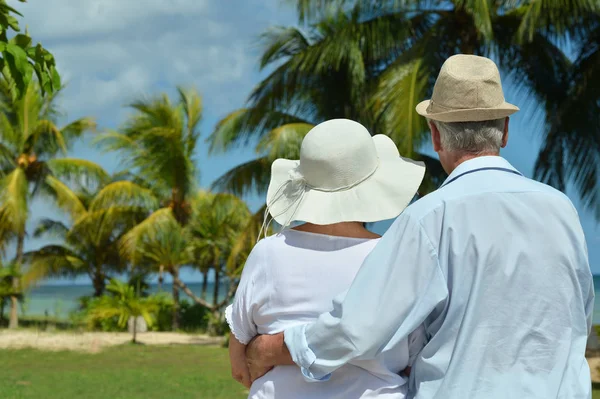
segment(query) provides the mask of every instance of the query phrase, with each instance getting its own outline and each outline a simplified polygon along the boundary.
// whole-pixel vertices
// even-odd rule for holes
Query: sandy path
[[[593,382],[600,383],[600,357],[594,357],[592,358],[588,358],[588,363],[590,367],[591,373],[591,377]]]
[[[131,334],[124,333],[86,332],[82,333],[72,332],[40,332],[24,330],[16,331],[0,330],[0,349],[34,348],[45,350],[70,350],[96,352],[105,347],[124,344],[131,340]],[[175,344],[198,345],[218,345],[223,342],[223,338],[188,334],[164,332],[149,332],[138,335],[138,342],[148,345],[168,345]]]

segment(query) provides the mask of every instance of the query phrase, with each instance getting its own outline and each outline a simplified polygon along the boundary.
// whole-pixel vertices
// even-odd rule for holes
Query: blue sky
[[[31,36],[54,53],[67,86],[60,98],[61,107],[69,119],[85,116],[94,116],[102,129],[118,128],[129,111],[122,106],[136,97],[164,92],[173,93],[176,85],[195,86],[204,98],[204,117],[201,127],[204,138],[210,133],[219,119],[243,105],[252,88],[264,74],[258,71],[258,35],[270,26],[295,24],[294,9],[279,0],[145,0],[141,3],[127,0],[29,0],[27,4],[8,1],[25,15],[22,25],[28,25]],[[507,78],[507,99],[519,105],[523,110],[512,117],[509,144],[503,155],[517,168],[531,177],[535,157],[541,141],[540,115],[533,103],[527,101],[526,97],[512,88]],[[196,157],[201,170],[200,186],[207,187],[216,178],[232,167],[255,157],[252,148],[241,149],[221,155],[209,156],[203,143]],[[574,196],[570,195],[579,211],[587,239],[592,270],[600,275],[600,228],[589,212],[584,211]],[[71,155],[96,161],[111,172],[119,169],[118,160],[114,155],[101,153],[89,145],[89,138],[77,144]],[[56,211],[43,201],[33,203],[31,228],[39,218],[55,215]],[[26,249],[35,249],[46,242],[39,240],[27,240]],[[247,198],[253,209],[261,202],[261,198]],[[381,223],[374,229],[382,233],[390,223]],[[183,278],[198,279],[197,273],[185,272]]]

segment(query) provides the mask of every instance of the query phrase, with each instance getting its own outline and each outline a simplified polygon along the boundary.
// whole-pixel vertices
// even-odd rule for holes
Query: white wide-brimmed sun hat
[[[271,179],[267,195],[267,210],[277,222],[285,228],[294,220],[322,225],[348,221],[371,222],[394,218],[400,214],[413,198],[423,179],[425,170],[423,163],[401,157],[393,141],[385,135],[371,136],[366,128],[355,121],[344,119],[333,119],[315,126],[305,137],[302,143],[299,160],[277,159],[272,165]]]
[[[443,64],[434,86],[432,98],[421,102],[416,107],[417,113],[429,119],[442,122],[472,122],[498,119],[506,117],[518,111],[518,107],[505,101],[499,71],[495,63],[489,58],[472,55],[459,54],[449,57]]]

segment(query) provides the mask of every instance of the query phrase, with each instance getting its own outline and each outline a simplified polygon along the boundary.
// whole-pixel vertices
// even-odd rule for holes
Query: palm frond
[[[301,29],[294,27],[284,27],[278,26],[269,29],[261,35],[261,41],[264,48],[260,62],[260,67],[264,68],[269,65],[280,60],[294,55],[306,49],[311,44],[310,40]]]
[[[490,0],[455,0],[454,3],[456,8],[465,10],[472,17],[475,30],[489,43],[494,39],[494,33],[492,27],[492,16],[495,11],[495,2]]]
[[[28,146],[35,154],[47,154],[51,156],[61,153],[66,156],[68,148],[68,143],[59,128],[51,120],[38,120],[31,133],[28,137]]]
[[[580,53],[565,80],[568,86],[563,95],[554,99],[552,110],[547,116],[548,129],[543,147],[536,162],[534,176],[564,191],[569,181],[573,184],[583,202],[584,206],[592,212],[596,219],[600,221],[600,121],[597,117],[600,113],[600,88],[597,83],[597,77],[600,72],[600,24],[586,42],[582,44]]]
[[[202,104],[202,100],[198,93],[194,90],[185,90],[179,86],[178,90],[180,101],[183,107],[183,111],[186,117],[186,123],[187,123],[185,136],[187,152],[187,156],[191,157],[196,147],[197,140],[199,136],[197,128],[202,118],[202,112],[203,108]]]
[[[262,157],[257,159],[244,163],[233,168],[220,177],[215,180],[211,186],[213,190],[232,193],[239,196],[243,196],[252,193],[265,193],[268,187],[271,167],[271,161],[266,157]]]
[[[261,237],[258,237],[259,232],[263,223],[266,208],[266,204],[264,206],[251,216],[246,225],[235,238],[235,241],[228,256],[226,264],[226,270],[231,277],[240,276],[244,265],[248,256],[256,243]],[[273,234],[273,228],[271,225],[265,233],[267,236]]]
[[[285,0],[289,3],[295,4],[299,21],[304,23],[322,19],[335,12],[351,1],[348,0]]]
[[[43,218],[38,224],[35,229],[33,235],[35,238],[39,238],[43,236],[47,236],[64,239],[70,229],[62,222],[46,218]]]
[[[137,264],[145,259],[154,263],[169,266],[177,266],[187,261],[185,243],[184,233],[174,216],[170,208],[161,208],[155,212],[124,235],[120,241],[120,251],[123,256],[131,260],[132,264]]]
[[[292,123],[308,123],[304,119],[288,113],[274,110],[267,110],[248,108],[244,108],[233,112],[218,122],[217,126],[213,132],[207,139],[210,152],[223,151],[248,144],[251,139],[255,137],[261,137],[265,134],[274,129],[285,124]]]
[[[510,11],[510,14],[518,17],[520,21],[516,37],[519,43],[524,43],[528,41],[532,41],[536,34],[542,34],[553,39],[563,39],[565,34],[577,30],[579,26],[585,23],[588,16],[592,14],[596,13],[600,10],[600,6],[597,1],[581,0],[576,0],[569,2],[567,6],[564,1],[556,0],[540,0],[536,1],[528,1],[516,8]]]
[[[64,181],[71,182],[83,187],[93,185],[100,186],[106,184],[110,179],[109,175],[101,166],[94,162],[85,159],[67,158],[58,158],[56,159],[52,159],[46,162],[53,176]]]
[[[83,214],[74,221],[66,237],[68,241],[74,243],[79,242],[86,246],[97,248],[101,248],[105,253],[110,250],[113,241],[118,240],[121,235],[128,231],[142,221],[148,216],[148,211],[142,208],[133,206],[112,206],[112,207],[90,211]]]
[[[140,207],[149,211],[153,211],[159,207],[159,201],[151,190],[143,187],[131,181],[124,180],[111,183],[107,185],[98,192],[90,204],[90,210],[110,209],[115,206],[127,206]]]
[[[28,214],[28,182],[24,170],[20,168],[16,168],[10,173],[0,180],[0,230],[11,230],[15,232],[24,232]]]
[[[428,89],[428,78],[431,67],[426,65],[427,60],[423,58],[411,59],[405,59],[401,57],[380,76],[377,87],[370,101],[373,111],[378,122],[378,129],[383,132],[387,132],[398,147],[402,156],[412,157],[415,151],[424,141],[428,129],[425,119],[419,116],[415,110],[416,105],[425,97]]]
[[[267,159],[272,161],[278,158],[299,159],[301,143],[306,135],[315,125],[304,123],[290,123],[278,127],[272,130],[260,140],[257,146],[257,152],[266,154]]]
[[[14,152],[21,151],[23,144],[23,138],[18,129],[16,129],[13,123],[7,115],[7,112],[0,112],[0,131],[3,133],[0,137],[0,142],[4,149],[0,155],[1,156]]]
[[[15,159],[15,155],[8,146],[3,144],[0,141],[0,177],[3,177],[4,173],[4,169],[11,169],[15,167],[16,165]]]
[[[88,266],[87,262],[69,248],[65,246],[57,245],[47,245],[35,251],[28,252],[24,254],[24,262],[28,265],[27,270],[24,274],[23,279],[26,285],[29,285],[48,277],[72,277],[87,272],[86,267]]]
[[[95,119],[91,118],[82,118],[69,123],[60,129],[63,137],[67,145],[71,145],[75,139],[80,138],[84,133],[88,132],[92,132],[96,130],[97,126]]]
[[[108,131],[97,136],[92,143],[107,152],[116,151],[129,151],[137,155],[137,157],[150,156],[147,152],[137,146],[135,139],[125,134],[113,131]],[[130,165],[129,158],[123,157],[124,162],[126,167]]]
[[[52,199],[58,207],[69,214],[74,220],[82,214],[86,212],[86,208],[77,194],[66,185],[59,180],[52,176],[49,175],[45,177],[44,182],[40,187],[43,193],[44,194]]]

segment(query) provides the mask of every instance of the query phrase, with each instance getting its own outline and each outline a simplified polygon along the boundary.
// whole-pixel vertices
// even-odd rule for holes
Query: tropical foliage
[[[414,112],[417,103],[430,96],[437,73],[444,60],[455,53],[473,53],[495,58],[505,76],[513,82],[517,92],[530,93],[545,113],[545,142],[536,167],[536,176],[563,189],[570,179],[588,207],[600,218],[600,163],[598,147],[600,132],[589,120],[597,120],[598,88],[591,80],[598,68],[597,41],[599,3],[582,0],[568,3],[556,2],[454,1],[446,2],[353,0],[345,1],[297,0],[296,4],[303,27],[279,27],[271,29],[263,35],[264,47],[259,67],[273,70],[250,94],[247,107],[233,112],[222,120],[208,140],[213,151],[224,150],[258,140],[257,159],[234,168],[217,181],[216,187],[239,193],[255,190],[264,191],[272,157],[293,157],[297,155],[298,145],[309,127],[323,120],[340,117],[358,120],[375,133],[385,133],[395,141],[402,155],[423,159],[427,163],[429,175],[420,191],[425,192],[435,187],[444,176],[437,162],[419,152],[428,138],[426,121]],[[579,53],[574,64],[566,54],[567,47],[559,45],[575,37]]]
[[[144,319],[148,327],[152,326],[156,319],[156,313],[159,311],[160,301],[157,297],[141,297],[136,291],[135,287],[127,283],[114,279],[112,279],[106,289],[110,294],[101,297],[91,303],[87,311],[87,316],[88,322],[93,324],[97,319],[106,319],[115,317],[118,319],[117,324],[122,328],[126,326],[130,320],[133,320],[132,325],[132,342],[136,344],[137,334],[137,320],[140,316]]]
[[[191,214],[187,225],[183,226],[177,222],[171,208],[164,208],[156,211],[147,219],[130,230],[121,241],[121,251],[134,264],[146,264],[156,271],[162,268],[171,275],[175,286],[179,287],[195,302],[217,313],[230,301],[236,286],[235,280],[239,275],[238,267],[227,267],[229,257],[241,231],[246,228],[251,218],[250,212],[244,203],[236,197],[228,194],[216,194],[200,191],[190,199]],[[205,275],[202,297],[195,295],[179,277],[180,268],[187,265],[198,269]],[[215,281],[212,302],[205,299],[207,268],[214,270]],[[220,298],[221,281],[222,277],[229,279],[229,290],[224,299]],[[175,321],[179,311],[176,306],[173,313]],[[176,304],[179,297],[174,297]]]
[[[198,125],[202,116],[202,104],[200,96],[195,90],[186,91],[180,88],[177,100],[174,104],[167,95],[137,101],[130,105],[134,112],[119,132],[109,132],[101,135],[97,141],[105,150],[118,152],[122,157],[124,167],[135,172],[139,185],[134,181],[116,183],[105,187],[99,195],[97,204],[99,209],[106,209],[116,206],[142,206],[152,213],[138,226],[129,232],[124,239],[124,254],[136,263],[135,252],[128,250],[132,247],[127,243],[136,242],[136,235],[149,229],[155,231],[167,220],[174,223],[181,228],[187,224],[190,214],[190,198],[195,189],[197,172],[193,158],[199,134]],[[169,270],[166,269],[167,264],[156,264],[159,272],[165,270],[177,278],[180,263],[170,259]],[[169,241],[169,245],[175,245],[178,249],[184,245],[183,237],[163,237],[168,240],[180,240],[177,242]],[[173,330],[178,328],[178,309],[175,305],[173,316]],[[179,287],[173,284],[173,296],[177,306],[179,298]],[[179,252],[176,256],[185,256]]]
[[[126,232],[144,219],[148,213],[142,206],[115,206],[97,209],[97,199],[103,188],[112,183],[120,184],[127,175],[118,175],[108,178],[108,173],[104,172],[104,178],[96,186],[95,192],[90,192],[88,186],[78,185],[73,202],[79,209],[72,219],[69,227],[61,221],[45,218],[40,221],[34,233],[34,237],[45,237],[61,240],[61,244],[46,245],[39,249],[25,254],[25,261],[29,266],[24,278],[28,282],[34,282],[46,277],[75,277],[83,274],[91,279],[94,289],[94,296],[98,297],[103,294],[108,280],[113,276],[127,271],[127,262],[119,255],[118,241]]]
[[[111,175],[93,162],[66,156],[74,141],[97,126],[92,118],[82,118],[60,127],[56,99],[61,85],[52,55],[19,31],[15,10],[0,0],[0,261],[0,318],[5,304],[10,304],[10,327],[18,326],[17,310],[27,288],[46,277],[88,276],[94,286],[94,298],[87,298],[82,313],[90,325],[98,326],[98,319],[122,329],[131,318],[143,317],[153,328],[197,328],[188,321],[201,319],[213,333],[222,330],[222,308],[232,299],[244,263],[258,237],[265,208],[253,214],[240,196],[267,191],[271,162],[278,157],[298,158],[301,140],[314,125],[331,118],[357,119],[375,133],[390,135],[403,155],[424,160],[429,169],[420,193],[435,189],[446,175],[437,161],[426,154],[425,145],[428,139],[426,122],[414,112],[415,104],[430,96],[438,69],[447,57],[456,53],[476,53],[494,58],[517,93],[526,93],[541,116],[544,142],[536,163],[535,176],[564,190],[572,187],[600,221],[600,18],[598,1],[576,0],[566,3],[554,0],[518,1],[483,0],[463,1],[294,0],[301,26],[272,28],[262,35],[263,48],[259,66],[268,74],[251,92],[246,106],[224,117],[207,139],[211,152],[226,151],[234,147],[252,145],[258,157],[223,174],[208,191],[198,189],[199,165],[197,161],[203,106],[197,91],[178,88],[175,99],[165,94],[135,100],[129,107],[131,113],[120,128],[97,135],[94,144],[121,157],[121,171]],[[25,253],[32,200],[39,196],[51,200],[63,214],[40,220],[31,235],[57,241]],[[173,282],[172,299],[149,295],[147,277],[169,275]],[[203,277],[203,288],[196,294],[180,277],[181,268],[196,269]],[[215,278],[214,291],[208,292],[209,274]],[[180,300],[181,289],[195,305]],[[117,280],[125,275],[131,280],[127,283]]]
[[[13,99],[19,98],[33,80],[34,74],[40,84],[40,88],[43,93],[52,93],[61,89],[61,80],[56,68],[55,60],[52,54],[45,49],[39,44],[34,44],[27,32],[21,34],[19,23],[15,15],[22,16],[17,10],[7,4],[7,0],[0,0],[0,72],[5,79],[11,82],[9,90]],[[8,38],[8,33],[15,33],[12,38]],[[18,0],[22,3],[27,0]]]
[[[60,128],[56,124],[56,120],[59,115],[55,105],[55,96],[43,96],[39,86],[35,81],[31,81],[20,99],[14,100],[10,93],[11,82],[4,80],[0,80],[0,103],[2,107],[0,114],[0,128],[2,132],[0,139],[0,237],[8,237],[16,239],[16,254],[13,265],[18,274],[23,261],[23,248],[26,232],[25,228],[29,213],[29,202],[34,196],[41,195],[51,199],[60,207],[75,217],[83,210],[77,197],[64,181],[87,179],[91,181],[102,179],[106,174],[97,164],[86,160],[63,157],[74,141],[85,132],[95,128],[95,122],[89,118],[84,118],[71,122]],[[11,327],[17,327],[17,296],[11,296]],[[15,293],[20,290],[19,278],[15,277],[13,281]]]

